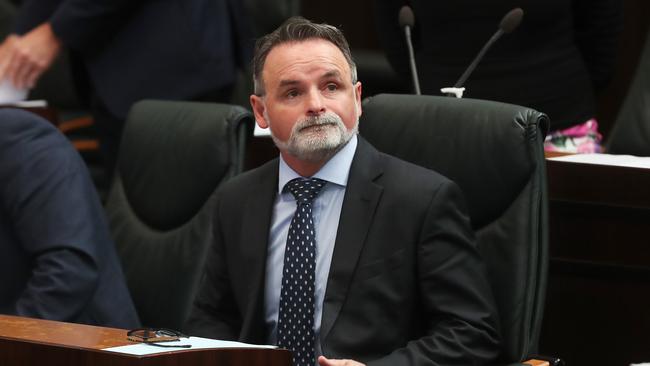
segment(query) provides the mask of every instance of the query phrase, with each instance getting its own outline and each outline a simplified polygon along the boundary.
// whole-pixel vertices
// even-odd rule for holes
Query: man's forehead
[[[305,65],[319,66],[328,65],[323,67],[329,68],[329,73],[341,72],[350,73],[349,65],[345,57],[339,48],[334,44],[326,40],[320,39],[309,39],[307,40],[286,42],[276,46],[268,53],[264,68],[263,73],[268,74],[299,67]]]

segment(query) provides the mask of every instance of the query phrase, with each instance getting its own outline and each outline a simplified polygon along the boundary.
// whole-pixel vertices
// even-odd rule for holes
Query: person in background
[[[419,0],[378,0],[374,2],[379,36],[393,68],[406,80],[411,80],[404,34],[398,23],[398,11],[404,5],[411,4],[415,17],[413,36],[415,56],[422,93],[440,95],[440,88],[453,86],[485,43],[496,30],[502,17],[513,8],[521,7],[525,13],[522,23],[513,33],[503,36],[488,52],[466,83],[464,97],[499,101],[530,107],[549,115],[551,122],[551,131],[545,146],[547,150],[578,152],[599,152],[601,138],[597,128],[595,95],[606,86],[612,76],[617,48],[618,35],[622,25],[622,3],[618,0],[531,0],[523,1],[503,0],[484,2],[465,0],[446,2]]]
[[[0,46],[0,80],[8,78],[17,88],[31,88],[37,83],[39,76],[51,65],[64,46],[81,56],[81,66],[88,75],[91,87],[92,112],[99,134],[101,148],[109,170],[113,168],[116,159],[123,123],[132,104],[141,99],[229,101],[238,69],[248,62],[252,45],[249,27],[240,2],[233,0],[188,0],[184,1],[168,0],[24,0],[20,7],[15,26],[15,33],[8,36]]]
[[[31,113],[19,110],[0,109],[0,253],[0,313],[62,321],[122,328],[134,328],[139,326],[139,320],[126,285],[99,199],[83,161],[68,140],[50,123]]]
[[[492,363],[499,353],[498,316],[481,257],[478,252],[460,189],[451,181],[434,172],[381,153],[357,134],[361,105],[361,88],[347,42],[339,29],[295,16],[257,42],[253,66],[255,93],[249,98],[259,126],[270,130],[281,157],[227,181],[219,191],[214,216],[214,239],[206,265],[206,270],[186,329],[188,333],[207,337],[277,345],[292,351],[294,366],[360,365],[422,365],[441,364],[480,365]]]

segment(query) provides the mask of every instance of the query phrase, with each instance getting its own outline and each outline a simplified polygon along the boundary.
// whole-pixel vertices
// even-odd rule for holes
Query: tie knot
[[[326,183],[326,181],[316,178],[295,178],[287,183],[284,187],[291,192],[296,200],[298,205],[309,203],[317,196]]]

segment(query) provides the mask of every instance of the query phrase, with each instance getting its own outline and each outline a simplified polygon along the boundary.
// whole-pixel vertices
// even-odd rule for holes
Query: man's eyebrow
[[[299,84],[299,81],[297,80],[287,79],[285,80],[281,80],[279,84],[279,87],[282,87],[295,85]]]
[[[332,78],[336,78],[341,79],[341,73],[337,70],[330,70],[323,74],[321,78],[322,79]],[[279,83],[279,87],[293,86],[296,85],[300,84],[300,80],[288,79],[284,79],[286,80],[281,80]]]
[[[327,72],[321,77],[324,78],[333,78],[331,77],[337,78],[341,78],[341,73],[337,70],[332,70]]]

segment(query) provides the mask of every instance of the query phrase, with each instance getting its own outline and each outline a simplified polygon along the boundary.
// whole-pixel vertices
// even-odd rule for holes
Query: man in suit
[[[21,6],[15,23],[15,34],[9,35],[0,46],[0,80],[7,78],[18,88],[33,87],[42,73],[48,68],[64,46],[79,55],[92,87],[93,116],[99,131],[103,150],[110,166],[114,163],[124,120],[132,104],[143,99],[228,101],[237,75],[237,68],[246,64],[250,56],[250,30],[240,2],[235,0],[146,0],[142,1],[120,0],[26,0]]]
[[[0,313],[55,320],[124,328],[139,327],[139,321],[124,279],[121,267],[108,228],[102,207],[85,165],[68,140],[50,123],[31,113],[19,110],[1,109],[0,114],[0,254]]]
[[[300,17],[293,18],[257,42],[254,59],[255,93],[250,99],[259,127],[270,129],[281,157],[232,179],[220,190],[215,214],[214,241],[205,274],[187,328],[190,333],[216,338],[276,344],[293,352],[294,365],[378,365],[485,364],[498,356],[498,334],[495,308],[458,186],[438,174],[378,152],[356,132],[361,109],[361,89],[347,43],[339,30],[332,26],[312,23]]]

